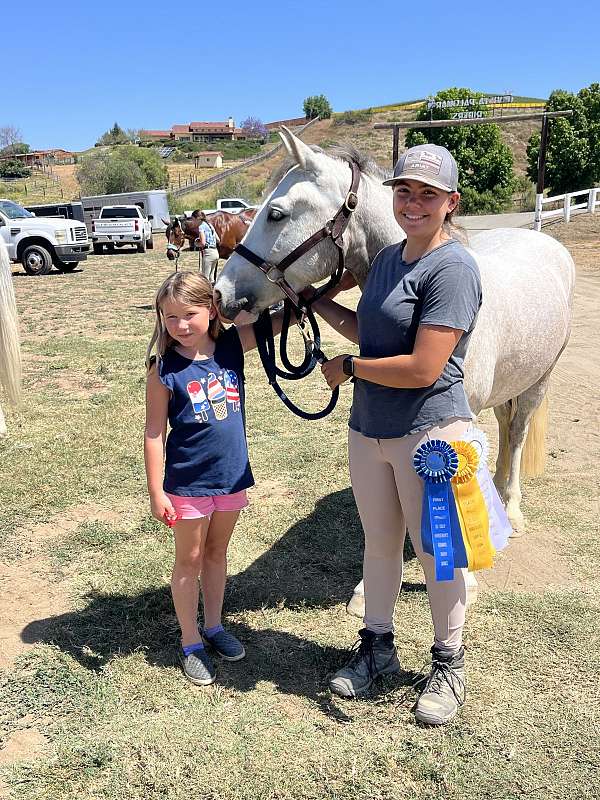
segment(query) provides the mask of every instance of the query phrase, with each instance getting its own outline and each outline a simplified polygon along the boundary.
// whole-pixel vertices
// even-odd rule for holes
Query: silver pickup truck
[[[152,227],[151,223],[152,215],[148,219],[137,205],[115,205],[102,207],[98,218],[91,221],[91,238],[94,253],[98,254],[103,252],[105,245],[109,250],[126,245],[135,245],[138,251],[142,253],[153,247]]]

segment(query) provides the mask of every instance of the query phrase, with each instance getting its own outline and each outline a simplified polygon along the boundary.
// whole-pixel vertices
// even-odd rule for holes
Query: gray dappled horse
[[[0,236],[0,387],[11,402],[17,403],[20,395],[21,377],[21,365],[16,306],[9,257],[4,241]],[[4,436],[7,431],[3,412],[0,406],[0,436]]]
[[[571,256],[560,243],[543,233],[518,229],[498,229],[472,234],[468,244],[480,270],[483,289],[483,302],[465,360],[465,389],[474,414],[492,406],[499,425],[499,445],[495,481],[506,502],[507,514],[516,532],[525,530],[521,509],[520,471],[530,475],[542,473],[544,463],[545,397],[551,372],[569,339],[575,272]],[[264,201],[243,244],[268,262],[276,264],[335,215],[347,195],[351,178],[350,161],[357,163],[361,172],[357,208],[344,235],[346,267],[363,287],[372,260],[381,248],[405,238],[393,215],[391,188],[383,186],[384,171],[354,150],[314,151],[285,128],[280,135],[292,160],[279,174],[279,181]],[[224,317],[233,319],[241,310],[256,314],[284,297],[278,286],[236,252],[229,259],[214,288]],[[286,279],[295,291],[331,275],[337,264],[337,250],[328,239],[286,268]]]

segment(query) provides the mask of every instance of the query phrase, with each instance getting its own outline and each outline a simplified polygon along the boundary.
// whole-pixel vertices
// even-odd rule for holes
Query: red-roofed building
[[[189,125],[176,124],[172,126],[171,131],[171,138],[180,141],[191,141],[191,133]]]
[[[0,160],[18,160],[27,166],[42,166],[50,164],[67,164],[75,162],[75,153],[58,148],[53,149],[32,151],[24,154],[15,154],[1,155]]]
[[[154,140],[167,139],[171,138],[171,130],[140,130],[140,138],[143,140]]]

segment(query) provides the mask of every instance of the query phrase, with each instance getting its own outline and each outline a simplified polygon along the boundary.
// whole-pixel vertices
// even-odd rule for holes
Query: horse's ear
[[[165,226],[169,227],[172,224],[170,223],[172,222],[164,220],[161,216],[161,220]]]
[[[301,168],[308,172],[318,172],[318,163],[317,154],[306,144],[297,137],[286,127],[282,125],[279,134],[286,150],[296,161]]]

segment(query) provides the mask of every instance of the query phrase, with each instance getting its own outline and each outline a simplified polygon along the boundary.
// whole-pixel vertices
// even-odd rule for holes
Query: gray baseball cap
[[[458,170],[456,162],[451,153],[444,147],[432,144],[422,144],[408,149],[399,159],[395,166],[393,177],[383,182],[384,185],[393,185],[399,181],[404,179],[420,181],[424,183],[449,192],[457,192],[458,180]]]

